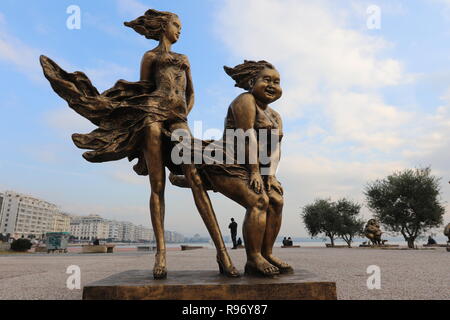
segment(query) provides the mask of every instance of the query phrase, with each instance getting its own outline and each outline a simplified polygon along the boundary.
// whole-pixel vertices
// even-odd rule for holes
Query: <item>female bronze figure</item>
[[[247,91],[236,98],[230,105],[225,122],[225,130],[236,130],[241,129],[249,134],[249,140],[245,139],[245,155],[246,163],[220,164],[203,164],[198,166],[200,172],[204,179],[214,191],[219,192],[243,206],[247,210],[243,226],[243,234],[247,256],[246,273],[269,277],[282,273],[293,273],[292,267],[272,254],[272,249],[281,226],[283,203],[283,190],[275,175],[280,155],[280,145],[283,134],[281,116],[268,105],[281,98],[280,75],[273,65],[265,61],[245,61],[244,63],[233,68],[225,67],[225,72],[234,79],[237,86]],[[258,155],[259,151],[251,150],[251,145],[265,148],[271,160],[264,164],[258,159],[253,164],[249,161],[251,152]],[[189,183],[181,177],[171,175],[170,179],[172,183],[181,187],[187,187]],[[223,145],[236,142],[226,141],[226,134],[224,134]],[[275,139],[271,139],[266,135],[276,135]],[[266,145],[260,143],[266,140]],[[214,142],[216,146],[222,143]],[[274,145],[267,145],[274,141]]]
[[[138,162],[133,169],[140,175],[149,175],[151,188],[150,205],[151,218],[156,240],[157,249],[153,274],[155,279],[163,279],[167,277],[166,260],[166,250],[164,238],[164,213],[165,169],[166,165],[172,172],[184,175],[193,193],[196,205],[217,249],[217,260],[221,272],[231,277],[239,276],[226,250],[211,203],[194,164],[185,163],[180,166],[175,166],[170,159],[171,150],[170,133],[178,129],[182,129],[190,133],[187,123],[187,116],[194,104],[194,93],[188,58],[184,55],[172,51],[172,45],[179,39],[181,31],[181,23],[177,15],[169,12],[162,12],[155,10],[148,10],[145,15],[125,24],[147,38],[159,41],[158,46],[144,54],[141,65],[141,81],[137,82],[118,81],[114,87],[100,94],[87,77],[82,72],[67,73],[49,58],[42,56],[41,63],[45,75],[56,92],[67,101],[71,108],[99,127],[89,134],[73,134],[73,141],[79,148],[92,150],[83,154],[85,159],[91,162],[101,162],[118,160],[127,157],[130,161],[138,157]]]

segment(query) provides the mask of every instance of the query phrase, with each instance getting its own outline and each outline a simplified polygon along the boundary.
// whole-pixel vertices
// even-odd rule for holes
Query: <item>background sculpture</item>
[[[364,233],[367,238],[371,241],[373,245],[381,245],[382,243],[381,237],[382,233],[379,223],[374,219],[370,219],[367,223],[364,229]]]
[[[450,244],[450,222],[449,225],[448,223],[444,229],[444,235],[448,237],[448,241]]]

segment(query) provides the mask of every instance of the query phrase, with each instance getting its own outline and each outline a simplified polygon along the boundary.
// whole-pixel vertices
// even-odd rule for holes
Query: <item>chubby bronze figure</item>
[[[56,93],[66,100],[72,109],[99,127],[89,134],[73,134],[73,140],[77,147],[90,150],[83,155],[86,160],[92,162],[105,162],[127,158],[131,161],[137,158],[138,162],[133,169],[140,175],[149,175],[151,188],[150,205],[151,218],[156,239],[157,249],[153,274],[155,279],[163,279],[167,277],[166,258],[166,250],[164,238],[164,214],[165,166],[177,174],[183,174],[192,191],[197,208],[217,249],[217,260],[221,272],[230,277],[240,276],[226,250],[212,205],[194,164],[186,163],[176,166],[170,158],[172,144],[169,133],[180,129],[190,133],[187,123],[187,116],[194,104],[194,93],[188,58],[184,55],[172,51],[172,45],[179,39],[181,31],[181,22],[176,14],[148,9],[145,15],[125,24],[147,38],[159,41],[159,46],[145,53],[141,65],[141,82],[131,82],[119,80],[114,87],[100,94],[83,72],[68,73],[47,57],[41,55],[41,63],[45,75]]]
[[[280,155],[280,144],[283,134],[281,116],[268,105],[281,97],[280,75],[273,65],[265,61],[245,61],[244,63],[233,68],[225,67],[225,71],[236,82],[236,86],[247,91],[236,98],[230,105],[225,121],[225,132],[222,141],[213,142],[217,153],[221,145],[225,155],[230,144],[234,144],[235,135],[230,139],[226,132],[245,132],[248,139],[237,140],[245,144],[245,162],[239,162],[234,152],[233,163],[201,163],[198,167],[202,177],[210,189],[223,194],[241,205],[246,209],[246,213],[243,228],[243,234],[247,256],[246,273],[269,277],[282,273],[293,273],[292,267],[272,254],[272,249],[281,226],[283,203],[283,190],[275,175]],[[172,183],[181,187],[189,187],[189,183],[182,178],[171,175],[170,179]],[[260,149],[264,149],[269,161],[262,163],[258,157],[261,153]],[[232,145],[231,150],[239,151],[239,146]],[[257,158],[252,162],[252,155]],[[258,148],[255,153],[254,146]]]

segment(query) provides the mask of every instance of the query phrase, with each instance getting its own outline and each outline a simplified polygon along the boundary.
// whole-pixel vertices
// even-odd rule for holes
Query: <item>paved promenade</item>
[[[346,248],[333,249],[329,248],[297,248],[287,249],[275,248],[274,253],[292,264],[295,269],[304,269],[314,273],[323,280],[337,281],[338,299],[450,299],[450,255],[443,247],[432,250],[389,250],[354,248],[350,249]],[[0,255],[0,299],[81,299],[83,290],[70,290],[66,288],[66,280],[69,275],[65,273],[68,266],[77,264],[81,269],[81,281],[84,285],[127,270],[142,270],[151,268],[153,264],[152,253],[122,252],[117,254],[89,255],[75,253],[49,255],[45,254],[11,255]],[[214,249],[202,249],[190,251],[168,251],[169,276],[171,270],[217,270]],[[366,283],[369,276],[366,272],[368,265],[378,265],[381,269],[381,290],[368,290]],[[245,250],[229,250],[238,269],[242,271],[245,263]]]

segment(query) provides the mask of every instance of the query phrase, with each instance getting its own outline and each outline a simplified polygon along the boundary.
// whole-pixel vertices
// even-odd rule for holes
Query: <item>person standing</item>
[[[228,228],[229,228],[231,232],[231,236],[233,244],[233,249],[236,249],[237,247],[236,236],[237,238],[237,224],[234,219],[235,218],[231,218],[231,223],[230,223]]]

